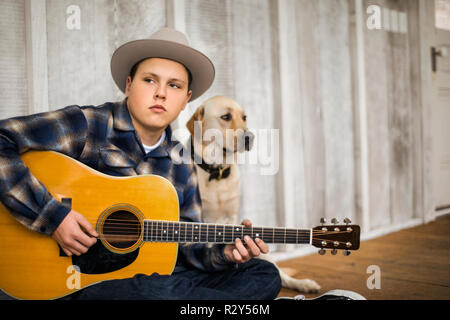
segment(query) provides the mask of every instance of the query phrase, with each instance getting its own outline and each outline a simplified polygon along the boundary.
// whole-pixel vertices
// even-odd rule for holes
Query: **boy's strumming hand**
[[[226,258],[230,261],[238,263],[243,263],[247,262],[253,258],[259,256],[261,252],[265,254],[269,252],[269,249],[266,243],[262,240],[258,238],[254,240],[249,237],[250,236],[245,236],[243,240],[236,238],[234,244],[227,244],[224,249],[224,254]],[[251,227],[252,225],[251,221],[247,219],[242,221],[243,225],[247,227]]]
[[[72,209],[53,233],[52,238],[57,241],[63,250],[68,256],[72,256],[74,254],[78,256],[84,253],[86,253],[91,246],[96,243],[98,234],[92,226],[86,219],[84,216],[73,210]]]

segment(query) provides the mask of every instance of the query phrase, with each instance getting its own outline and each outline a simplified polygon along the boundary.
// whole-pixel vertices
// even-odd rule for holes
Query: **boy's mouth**
[[[150,107],[151,110],[155,112],[162,112],[166,111],[165,107],[161,105],[154,105]]]

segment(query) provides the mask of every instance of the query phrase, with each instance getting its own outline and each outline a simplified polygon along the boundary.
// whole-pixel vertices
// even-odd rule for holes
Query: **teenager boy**
[[[201,206],[194,164],[176,163],[171,159],[171,150],[180,143],[172,138],[170,123],[177,118],[188,102],[197,98],[210,87],[214,78],[214,65],[204,54],[190,47],[185,34],[172,29],[164,28],[151,35],[150,39],[131,41],[118,48],[113,55],[111,65],[113,79],[126,96],[122,102],[106,103],[100,106],[71,106],[52,112],[8,119],[0,121],[0,199],[16,219],[32,230],[51,236],[68,256],[84,254],[97,240],[98,234],[81,212],[77,212],[65,206],[53,198],[46,189],[23,164],[19,155],[29,150],[53,150],[67,155],[97,170],[110,175],[123,176],[145,174],[157,174],[163,176],[173,183],[177,191],[180,205],[180,220],[198,222],[201,217]],[[177,265],[172,275],[145,274],[146,270],[132,278],[106,281],[88,287],[66,297],[73,299],[274,299],[282,286],[278,272],[272,264],[259,259],[251,259],[268,251],[268,246],[260,239],[236,239],[234,244],[219,244],[209,247],[204,244],[180,245]],[[245,219],[243,223],[248,226],[252,223]]]

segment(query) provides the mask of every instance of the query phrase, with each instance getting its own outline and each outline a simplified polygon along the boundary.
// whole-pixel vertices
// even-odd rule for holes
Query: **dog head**
[[[251,150],[255,136],[247,129],[246,117],[245,113],[241,106],[234,100],[224,96],[216,96],[207,100],[200,106],[199,106],[186,125],[192,136],[197,142],[201,142],[203,149],[203,156],[206,149],[215,148],[222,151],[224,155],[227,153],[233,153]]]

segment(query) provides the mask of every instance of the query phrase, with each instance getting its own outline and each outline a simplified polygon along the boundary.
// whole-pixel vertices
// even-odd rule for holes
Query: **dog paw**
[[[319,284],[313,280],[307,279],[296,279],[295,283],[290,284],[293,286],[291,288],[304,293],[317,293],[320,289],[321,288]]]

